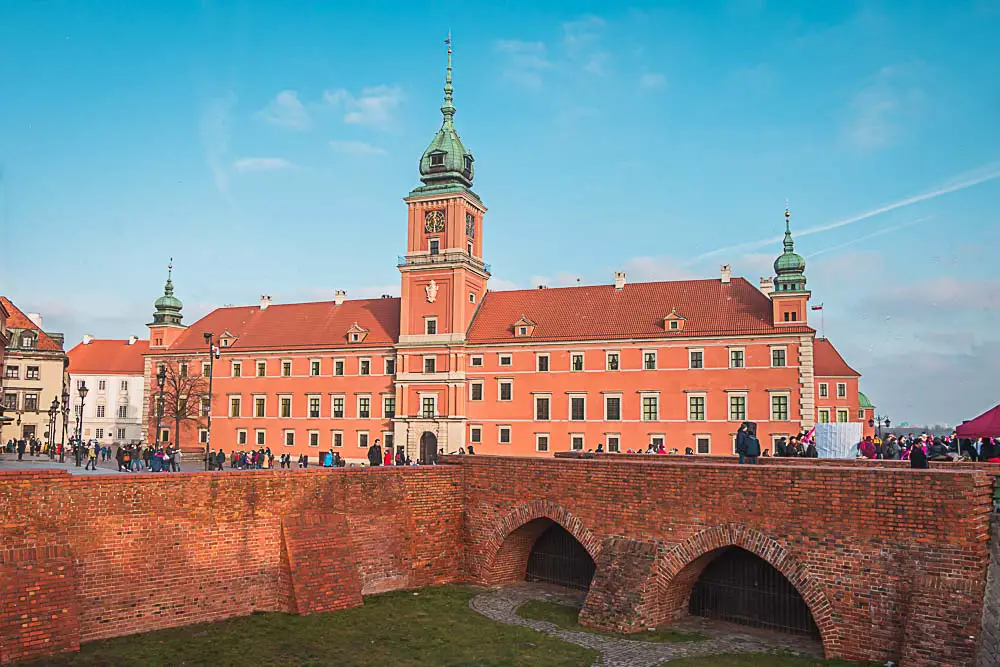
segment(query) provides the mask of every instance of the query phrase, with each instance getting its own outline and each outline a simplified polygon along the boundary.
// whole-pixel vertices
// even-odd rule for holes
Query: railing
[[[457,261],[466,261],[488,273],[491,273],[491,265],[486,263],[461,251],[456,251],[452,250],[434,254],[406,256],[397,256],[397,266],[401,267],[405,266],[424,265],[444,263],[449,263]]]

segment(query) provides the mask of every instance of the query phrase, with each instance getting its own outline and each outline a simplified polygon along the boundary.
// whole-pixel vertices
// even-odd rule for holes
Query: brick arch
[[[843,640],[834,618],[833,607],[822,587],[799,560],[787,549],[766,534],[742,524],[733,523],[717,526],[701,531],[680,543],[660,558],[657,570],[657,587],[660,609],[658,615],[662,621],[670,621],[686,611],[692,590],[702,572],[715,557],[718,550],[728,547],[739,547],[759,557],[775,568],[794,586],[805,602],[820,633],[825,652],[829,655]]]
[[[560,506],[546,500],[536,500],[520,506],[505,515],[495,526],[483,544],[481,552],[485,558],[478,578],[481,583],[492,585],[524,581],[528,555],[537,538],[555,522],[576,538],[596,563],[601,546],[600,540],[575,516]]]

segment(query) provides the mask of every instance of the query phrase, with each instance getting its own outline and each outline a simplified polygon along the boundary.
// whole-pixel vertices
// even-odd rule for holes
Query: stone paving
[[[533,599],[544,599],[580,606],[581,600],[579,593],[539,585],[522,583],[495,589],[477,596],[469,602],[472,609],[496,622],[527,627],[565,641],[598,651],[601,655],[593,665],[604,667],[654,667],[675,659],[706,656],[723,653],[740,653],[763,652],[779,648],[799,651],[804,647],[803,642],[794,638],[787,642],[783,638],[738,631],[729,624],[713,627],[717,624],[699,624],[681,628],[695,630],[709,636],[706,640],[689,642],[647,642],[561,628],[550,622],[523,618],[517,614],[517,608],[526,601]]]

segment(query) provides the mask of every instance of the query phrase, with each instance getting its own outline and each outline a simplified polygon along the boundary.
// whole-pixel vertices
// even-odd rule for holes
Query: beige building
[[[24,313],[5,297],[0,297],[0,304],[9,314],[6,323],[8,341],[4,357],[0,389],[6,419],[0,429],[0,442],[23,438],[36,438],[44,442],[49,441],[50,419],[49,412],[54,400],[59,411],[56,417],[53,442],[62,442],[67,412],[63,410],[63,394],[68,388],[68,357],[63,348],[63,335],[43,331],[41,315]]]

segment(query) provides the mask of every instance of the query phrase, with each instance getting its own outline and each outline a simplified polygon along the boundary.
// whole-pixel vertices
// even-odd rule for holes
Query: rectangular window
[[[310,447],[319,447],[319,431],[309,431],[308,436],[308,443]]]
[[[859,409],[858,414],[858,418],[859,420],[863,420],[864,418],[864,409]]]
[[[824,398],[828,397],[828,383],[819,383],[819,397]]]
[[[128,405],[121,405],[118,409],[118,419],[128,419]]]
[[[483,401],[483,382],[475,382],[470,384],[470,401]]]
[[[283,361],[281,365],[281,372],[283,377],[290,377],[292,373],[292,365],[291,361]]]
[[[318,360],[312,360],[310,363],[310,376],[319,376],[321,372],[321,362]]]
[[[689,350],[689,368],[694,369],[700,369],[704,367],[704,354],[703,350]]]
[[[188,377],[188,363],[180,363],[180,377]],[[104,381],[102,381],[98,384],[100,384],[99,389],[104,390]]]
[[[819,423],[825,424],[830,423],[830,413],[829,409],[819,409]]]
[[[345,373],[345,361],[339,359],[334,361],[334,376],[343,376]]]
[[[433,335],[437,334],[437,317],[426,317],[425,320],[425,334],[429,335]]]
[[[470,443],[480,443],[482,438],[482,431],[480,426],[471,426],[470,429]]]
[[[550,397],[546,396],[535,396],[535,420],[546,421],[550,419]]]
[[[237,432],[237,444],[242,445],[247,445],[247,431],[244,429],[239,429]]]
[[[837,398],[846,398],[847,392],[847,387],[846,383],[837,383]]]
[[[207,362],[202,362],[202,371],[201,373],[203,377],[209,377],[211,374],[212,365]]]
[[[705,415],[706,399],[704,396],[689,396],[689,421],[704,421],[706,417]]]
[[[509,380],[504,380],[499,382],[499,401],[512,401],[512,394],[513,382]]]
[[[642,421],[654,421],[658,420],[658,396],[642,396]]]
[[[105,391],[106,389],[106,381],[104,380],[99,380],[98,385],[98,391]],[[186,364],[181,366],[183,367],[181,368],[186,368]],[[186,372],[182,376],[182,377],[186,376]]]
[[[321,398],[318,396],[309,396],[309,418],[320,418],[320,408]]]
[[[105,418],[105,405],[96,405],[96,418]],[[27,403],[27,395],[26,398],[26,410],[28,410]],[[29,396],[34,396],[33,394]]]
[[[395,417],[395,406],[396,400],[394,396],[385,396],[383,399],[383,418],[390,419]]]
[[[849,414],[849,409],[837,409],[837,423],[844,423],[848,422]]]
[[[571,450],[576,451],[582,451],[584,447],[584,436],[580,434],[571,434],[570,438],[571,440]]]
[[[124,440],[126,436],[126,429],[124,428],[118,428],[117,431],[117,438],[120,440]]]
[[[729,421],[742,421],[746,420],[746,396],[742,395],[730,395],[729,400]]]
[[[499,444],[510,444],[511,440],[511,428],[508,426],[500,426],[498,429],[498,440]]]
[[[332,446],[338,448],[343,446],[343,431],[332,431]]]
[[[620,436],[616,434],[611,434],[606,436],[606,451],[609,452],[616,453],[620,452]]]
[[[290,418],[292,415],[292,397],[280,397],[280,416],[283,418]]]
[[[545,452],[549,451],[549,434],[536,434],[536,451],[541,452]]]
[[[241,362],[234,361],[232,364],[232,377],[241,377],[242,370],[242,366]]]
[[[578,372],[584,370],[584,355],[581,353],[572,353],[571,356],[571,371]]]
[[[696,453],[700,455],[706,455],[710,454],[710,437],[706,435],[696,436]]]
[[[40,380],[40,371],[38,366],[27,366],[26,371],[25,380]]]
[[[169,429],[161,429],[160,438],[160,442],[168,442],[169,440]]]
[[[394,432],[390,431],[385,431],[387,432],[383,432],[383,436],[385,448],[385,450],[392,451],[394,450]]]
[[[4,377],[8,379],[19,379],[19,366],[12,366],[8,365],[5,369]]]
[[[255,438],[257,446],[264,446],[266,441],[266,432],[259,429],[255,431]]]
[[[789,406],[789,397],[786,395],[772,395],[771,400],[772,413],[771,417],[772,421],[786,421],[790,418],[788,412]]]
[[[745,354],[744,350],[740,349],[732,349],[730,352],[730,368],[744,368],[744,358]]]
[[[211,402],[209,396],[203,396],[200,398],[201,410],[201,415],[206,417],[209,413],[211,408]]]
[[[104,436],[104,429],[102,428],[97,428],[95,431],[95,437],[98,439],[102,439]]]
[[[358,441],[358,447],[362,449],[367,449],[369,446],[369,433],[366,431],[360,431],[357,433]]]
[[[549,372],[549,354],[539,354],[536,358],[536,367],[537,371],[542,372]]]
[[[657,366],[657,355],[655,351],[647,351],[643,353],[643,366],[644,370],[655,370]]]
[[[258,361],[256,364],[256,375],[259,377],[266,377],[266,361]]]
[[[5,393],[3,399],[3,404],[4,408],[12,410],[16,410],[18,405],[18,395],[15,393]],[[78,412],[78,407],[74,404],[74,413]]]
[[[771,351],[771,363],[772,367],[779,368],[786,366],[786,350],[783,348],[773,348]]]
[[[126,380],[122,380],[120,384],[120,391],[125,392],[129,391],[128,390],[128,381]]]
[[[341,396],[335,396],[332,400],[332,416],[335,418],[344,418],[344,412],[345,398]]]
[[[383,361],[385,361],[385,374],[390,376],[395,374],[395,358],[387,358]]]
[[[479,355],[471,355],[470,358],[470,367],[483,367],[483,356]]]
[[[611,421],[616,421],[621,420],[621,397],[615,396],[605,396],[605,419]]]
[[[429,239],[429,250],[431,255],[435,255],[439,254],[440,250],[440,240],[436,238]]]
[[[423,357],[423,372],[430,374],[436,372],[436,357],[433,356]]]
[[[261,418],[265,417],[266,413],[266,397],[255,397],[254,402],[255,405],[254,412],[255,417]]]
[[[284,442],[285,446],[295,446],[295,432],[291,430],[285,430],[284,433]]]
[[[431,418],[435,417],[436,407],[436,401],[434,397],[426,396],[421,399],[422,411],[422,418]]]
[[[657,435],[651,434],[649,442],[657,451],[665,442],[665,436],[661,435]]]
[[[586,417],[586,398],[583,396],[570,396],[570,420],[577,421],[583,421]]]
[[[366,419],[371,417],[371,413],[370,407],[371,401],[370,397],[364,396],[358,398],[358,417]]]
[[[359,375],[365,376],[370,375],[371,369],[371,363],[370,359],[361,359],[359,363]]]
[[[241,397],[230,397],[230,417],[239,417],[241,412]]]
[[[607,352],[606,355],[606,366],[607,370],[611,371],[615,371],[619,370],[619,353],[615,352]]]
[[[508,367],[512,365],[512,355],[508,354],[500,354],[499,357],[499,366],[503,366]]]

